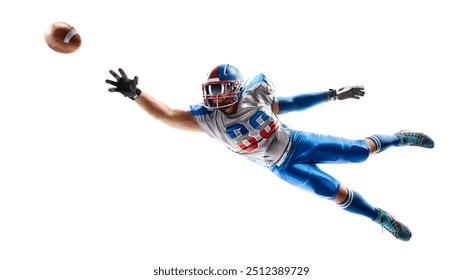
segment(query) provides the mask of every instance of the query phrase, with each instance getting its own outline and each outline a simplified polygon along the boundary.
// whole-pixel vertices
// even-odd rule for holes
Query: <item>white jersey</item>
[[[198,124],[208,135],[224,144],[231,150],[236,153],[240,154],[252,161],[264,166],[271,166],[278,162],[283,156],[288,147],[290,139],[289,131],[279,120],[272,110],[275,97],[273,84],[261,73],[253,78],[246,81],[243,86],[243,90],[239,100],[236,113],[229,115],[217,109],[208,109],[202,105],[195,105],[190,107],[190,112]]]

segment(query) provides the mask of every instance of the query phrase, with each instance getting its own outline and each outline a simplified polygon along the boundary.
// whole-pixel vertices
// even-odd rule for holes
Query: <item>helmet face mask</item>
[[[243,78],[239,70],[234,66],[227,64],[222,64],[217,66],[208,74],[207,81],[202,86],[203,98],[204,106],[209,109],[215,109],[226,108],[238,102],[239,98],[239,93],[242,87]]]
[[[241,82],[237,80],[226,80],[224,81],[211,81],[203,84],[203,99],[205,107],[212,109],[218,109],[228,107],[238,102],[238,93],[241,88]]]

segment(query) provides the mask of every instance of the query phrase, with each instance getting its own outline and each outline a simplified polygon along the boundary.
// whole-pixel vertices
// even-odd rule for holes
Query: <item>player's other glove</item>
[[[364,87],[362,86],[348,86],[336,90],[332,89],[330,89],[330,95],[333,101],[334,100],[343,100],[349,98],[359,99],[359,98],[364,96],[365,92],[364,91]]]
[[[132,80],[128,78],[126,73],[125,73],[123,69],[119,68],[120,76],[115,72],[111,69],[109,72],[116,80],[117,81],[113,81],[108,79],[105,82],[114,86],[116,87],[112,88],[109,88],[108,91],[111,92],[119,92],[126,97],[128,97],[133,100],[134,100],[139,97],[140,93],[141,95],[141,90],[137,88],[138,81],[138,77],[136,76]]]

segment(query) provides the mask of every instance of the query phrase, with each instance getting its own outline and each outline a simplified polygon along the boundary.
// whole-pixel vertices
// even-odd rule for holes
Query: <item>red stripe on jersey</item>
[[[253,137],[249,137],[246,141],[249,143],[245,143],[245,141],[241,142],[238,143],[238,146],[243,150],[248,151],[246,152],[251,152],[257,148],[258,148],[258,141],[257,139]]]
[[[260,131],[259,134],[262,138],[267,139],[276,132],[275,123],[273,121],[269,123],[267,127]]]

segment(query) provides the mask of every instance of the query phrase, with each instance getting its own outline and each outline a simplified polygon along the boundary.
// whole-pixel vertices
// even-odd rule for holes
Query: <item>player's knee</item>
[[[322,178],[324,177],[320,178],[319,179],[317,183],[313,190],[315,194],[329,200],[334,200],[338,192],[338,191],[340,184],[336,180],[328,178]]]
[[[358,143],[360,144],[353,145],[350,147],[349,152],[349,158],[350,162],[357,163],[359,163],[364,161],[369,157],[370,151],[370,150],[366,143],[362,145],[362,144]]]

